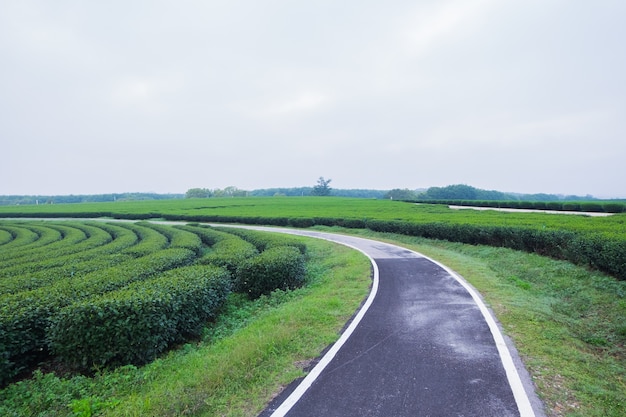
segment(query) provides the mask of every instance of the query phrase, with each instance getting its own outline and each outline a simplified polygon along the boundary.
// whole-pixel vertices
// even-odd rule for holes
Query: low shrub
[[[29,366],[40,356],[46,352],[46,339],[45,332],[50,323],[51,318],[66,306],[80,300],[90,299],[95,295],[117,290],[131,283],[153,277],[158,273],[190,264],[196,255],[187,249],[164,249],[143,257],[83,276],[77,280],[69,279],[61,280],[49,286],[0,297],[0,384],[16,375],[22,370]]]
[[[231,289],[230,274],[225,269],[212,266],[193,266],[167,271],[156,278],[131,284],[123,289],[108,293],[100,297],[73,304],[64,308],[53,317],[48,336],[51,351],[56,354],[71,368],[87,371],[100,367],[107,367],[128,364],[142,364],[150,361],[172,345],[200,335],[208,320],[214,320]]]
[[[580,203],[580,210],[586,212],[603,212],[603,205],[599,203],[589,202],[582,202],[584,203]]]
[[[259,252],[262,252],[271,248],[285,246],[289,246],[297,248],[302,254],[306,254],[306,245],[299,239],[289,235],[239,228],[219,227],[215,229],[237,236],[254,245]],[[327,225],[333,225],[331,222]]]
[[[305,280],[305,261],[303,256],[297,248],[284,246],[268,249],[256,257],[248,259],[240,265],[237,271],[235,279],[235,290],[246,294],[252,299],[257,298],[264,294],[268,294],[277,289],[285,290],[294,289],[303,285]]]

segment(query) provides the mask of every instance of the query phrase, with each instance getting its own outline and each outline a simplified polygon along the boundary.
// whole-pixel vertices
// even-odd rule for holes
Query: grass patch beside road
[[[478,289],[501,323],[506,334],[512,338],[537,387],[537,391],[544,402],[549,416],[593,417],[622,417],[626,409],[626,282],[561,261],[502,248],[475,246],[396,235],[360,231],[359,235],[398,244],[422,253],[452,268]],[[355,233],[335,228],[327,230]]]

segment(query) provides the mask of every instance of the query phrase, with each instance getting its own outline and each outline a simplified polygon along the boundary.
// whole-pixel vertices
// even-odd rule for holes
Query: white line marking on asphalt
[[[472,297],[479,308],[489,327],[495,342],[511,388],[520,413],[520,417],[536,417],[527,393],[524,387],[507,345],[501,332],[495,320],[484,303],[481,298],[471,285],[466,282],[465,279],[443,264],[422,254],[420,254],[446,271],[466,289]]]
[[[322,239],[338,243],[356,250],[364,254],[370,259],[373,269],[373,277],[372,288],[367,299],[351,323],[341,336],[304,379],[300,383],[296,388],[271,415],[271,417],[284,417],[304,394],[321,373],[332,360],[354,331],[373,302],[378,291],[379,279],[379,273],[377,264],[372,257],[360,249],[345,243],[335,241],[331,239],[324,238]]]

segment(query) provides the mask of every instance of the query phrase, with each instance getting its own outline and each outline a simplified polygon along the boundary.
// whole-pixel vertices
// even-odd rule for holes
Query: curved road
[[[531,381],[513,346],[506,343],[494,319],[474,289],[450,269],[420,254],[395,245],[356,237],[303,230],[255,226],[227,226],[294,234],[328,240],[355,248],[370,257],[374,273],[372,289],[368,298],[339,339],[317,362],[306,377],[290,384],[258,417],[400,417],[409,416],[432,417],[545,417],[542,404],[535,394]],[[171,224],[177,222],[157,222]]]
[[[316,417],[413,416],[544,417],[542,403],[537,399],[528,376],[512,346],[507,345],[495,321],[476,292],[460,277],[444,266],[422,255],[394,245],[361,238],[318,232],[261,227],[249,227],[254,229],[296,234],[329,240],[355,248],[370,257],[374,270],[374,280],[370,296],[339,340],[326,353],[304,379],[292,383],[258,417]]]

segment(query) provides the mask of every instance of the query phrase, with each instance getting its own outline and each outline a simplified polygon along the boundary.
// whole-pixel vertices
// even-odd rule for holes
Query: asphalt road
[[[396,246],[361,238],[307,231],[290,232],[331,240],[353,247],[367,254],[372,260],[375,273],[372,293],[338,342],[322,356],[306,377],[291,384],[258,417],[297,417],[433,416],[520,417],[543,416],[542,405],[534,393],[532,385],[513,347],[507,345],[495,321],[476,292],[460,277],[445,267],[421,255]]]

